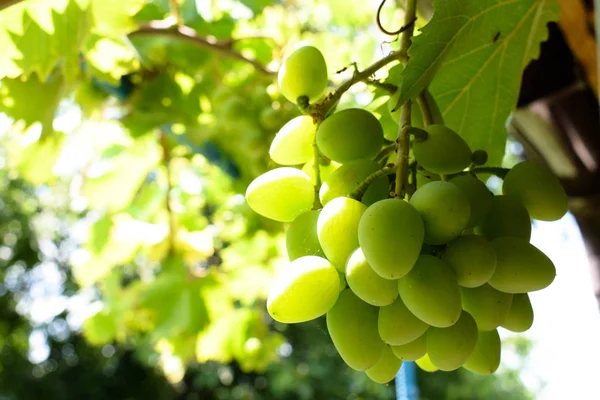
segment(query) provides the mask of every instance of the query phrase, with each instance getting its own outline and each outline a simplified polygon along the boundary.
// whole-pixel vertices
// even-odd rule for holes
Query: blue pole
[[[414,362],[403,362],[399,371],[395,378],[396,394],[396,400],[419,400],[419,392],[416,377],[416,366]]]

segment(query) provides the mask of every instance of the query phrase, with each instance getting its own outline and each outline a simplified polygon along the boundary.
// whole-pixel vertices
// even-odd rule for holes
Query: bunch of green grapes
[[[311,114],[294,118],[279,131],[270,148],[270,156],[280,166],[255,179],[249,186],[245,198],[252,209],[263,216],[288,224],[286,245],[290,263],[275,279],[267,301],[267,310],[274,320],[284,323],[299,323],[325,316],[329,334],[342,359],[354,370],[364,371],[374,382],[385,383],[393,379],[404,360],[415,361],[425,371],[465,369],[482,375],[494,373],[500,364],[501,345],[498,327],[521,333],[533,324],[533,310],[527,293],[545,288],[555,279],[555,268],[550,259],[530,243],[531,219],[557,220],[567,212],[567,196],[557,179],[543,166],[527,161],[516,165],[504,177],[503,194],[494,196],[476,174],[487,157],[483,151],[473,152],[459,134],[440,123],[426,125],[410,140],[410,166],[405,177],[408,184],[406,199],[392,191],[394,166],[380,156],[384,141],[383,130],[377,118],[365,109],[351,108],[325,115]],[[305,104],[320,100],[327,85],[327,68],[320,50],[309,46],[295,51],[284,63],[279,75],[280,90],[291,101]]]

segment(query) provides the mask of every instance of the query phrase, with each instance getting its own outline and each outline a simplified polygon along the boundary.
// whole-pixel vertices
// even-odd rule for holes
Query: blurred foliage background
[[[302,325],[284,326],[271,321],[265,311],[266,290],[275,270],[287,261],[282,240],[284,226],[257,216],[245,204],[243,194],[248,182],[269,168],[268,146],[278,129],[299,112],[279,94],[273,75],[285,53],[306,40],[321,49],[328,61],[332,87],[350,75],[353,68],[337,73],[354,62],[364,66],[398,47],[374,27],[375,3],[332,0],[182,0],[29,0],[0,10],[0,399],[145,399],[393,399],[395,387],[378,385],[345,366],[330,343],[323,319]],[[483,379],[465,371],[418,375],[422,399],[529,399],[533,395],[520,383],[517,366]],[[357,104],[377,112],[383,104],[381,94],[359,83],[344,99],[345,106]],[[528,343],[523,339],[505,345],[525,364]],[[398,21],[402,9],[393,5],[383,8],[382,21]],[[379,114],[386,129],[395,130],[389,114]]]

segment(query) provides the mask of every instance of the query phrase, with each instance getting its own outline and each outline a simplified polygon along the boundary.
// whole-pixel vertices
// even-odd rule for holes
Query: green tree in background
[[[251,180],[276,165],[268,158],[269,144],[279,129],[300,112],[281,95],[274,79],[282,58],[303,41],[320,48],[328,61],[331,90],[399,46],[378,31],[371,2],[247,0],[212,1],[174,0],[32,0],[0,2],[0,349],[0,399],[156,398],[161,399],[393,399],[395,387],[378,385],[345,366],[331,345],[323,318],[308,324],[285,326],[272,322],[265,310],[266,293],[275,270],[286,263],[283,225],[258,216],[245,204],[243,193]],[[429,85],[449,125],[470,124],[476,134],[465,138],[473,147],[486,149],[493,164],[501,164],[507,136],[503,125],[516,103],[522,69],[536,56],[548,21],[556,19],[557,10],[553,1],[522,0],[501,8],[500,1],[482,1],[479,9],[443,7],[449,0],[438,0],[433,3],[449,15],[434,14],[424,1],[420,10],[419,29],[431,18],[430,30],[422,33],[422,41],[447,44],[427,51],[417,45],[414,50],[439,73],[435,77],[417,72],[422,66],[403,67],[392,64],[347,91],[337,108],[361,105],[379,117],[389,139],[398,129],[388,110],[386,84],[400,85],[404,97]],[[508,368],[483,379],[465,371],[418,375],[423,399],[532,399],[516,371]],[[507,34],[495,40],[495,28],[481,27],[466,38],[460,24],[441,32],[438,20],[464,14],[468,26],[479,13],[493,13]],[[381,12],[381,21],[391,25],[402,18],[402,7],[391,2]],[[461,71],[473,70],[481,79],[468,80]],[[478,101],[479,96],[496,97],[495,104]],[[452,80],[458,87],[445,87]]]

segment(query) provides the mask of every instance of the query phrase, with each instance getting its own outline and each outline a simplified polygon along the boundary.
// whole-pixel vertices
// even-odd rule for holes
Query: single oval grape
[[[463,365],[472,354],[476,346],[478,335],[478,331],[476,323],[472,316],[464,310],[455,324],[449,327],[443,328],[439,328],[433,327],[428,330],[426,339],[427,351],[432,364],[442,371],[451,371],[457,369]]]
[[[414,315],[398,297],[392,304],[379,308],[378,325],[379,335],[385,343],[392,345],[404,345],[414,340],[423,335],[429,326]]]
[[[403,361],[414,361],[422,357],[427,353],[426,340],[427,334],[425,333],[418,338],[410,342],[403,345],[395,346],[390,347],[396,357]]]
[[[463,367],[469,371],[481,375],[491,375],[497,370],[500,364],[501,356],[501,341],[497,330],[485,332],[479,332],[477,343],[473,352],[469,359],[464,363]]]
[[[281,165],[295,165],[305,163],[313,157],[313,142],[316,131],[316,127],[311,116],[298,116],[291,120],[282,127],[276,135],[272,142],[269,150],[269,154],[272,160]]]
[[[534,318],[534,312],[529,297],[527,293],[513,294],[513,300],[509,311],[505,319],[501,325],[502,327],[511,331],[519,333],[527,331],[532,326]]]
[[[492,200],[492,204],[489,211],[481,224],[476,228],[476,232],[491,240],[502,237],[511,237],[520,238],[529,241],[531,234],[531,223],[527,209],[515,200],[505,196],[493,196]]]
[[[343,164],[338,163],[334,161],[329,161],[327,164],[319,166],[320,178],[323,183],[326,179]],[[314,159],[310,159],[310,160],[306,162],[302,168],[302,171],[306,173],[310,178],[313,185],[316,185],[316,180],[314,166]]]
[[[366,260],[361,249],[359,248],[352,253],[348,261],[346,267],[346,279],[349,287],[359,298],[369,304],[376,306],[385,306],[393,303],[398,296],[397,286],[397,282],[380,277],[371,267]]]
[[[380,149],[383,143],[383,129],[380,123],[374,115],[365,110],[357,108],[350,108],[335,113],[327,118],[319,125],[316,135],[317,146],[323,155],[332,160],[342,163],[359,159],[373,159]]]
[[[440,181],[441,179],[442,178],[438,175],[427,171],[422,170],[418,170],[416,176],[416,188],[419,189],[426,184],[430,182]]]
[[[550,259],[542,252],[534,246],[522,239],[507,237],[494,239],[491,243],[495,250],[497,255],[497,263],[495,272],[488,282],[491,286],[498,290],[508,293],[525,293],[544,289],[552,283],[556,275],[556,270],[554,265]]]
[[[423,219],[425,231],[425,235],[424,239],[425,243],[437,245],[445,244],[459,236],[466,227],[470,217],[470,206],[467,198],[458,187],[449,182],[441,181],[436,181],[424,185],[414,193],[409,203],[420,213]]]
[[[298,99],[303,96],[307,96],[310,102],[314,102],[320,98],[327,86],[328,80],[326,62],[321,52],[316,48],[312,46],[305,46],[296,50],[285,59],[278,73],[278,84],[283,95],[292,103],[297,103]]]
[[[355,370],[364,371],[376,365],[381,358],[386,346],[379,336],[377,329],[377,318],[378,308],[362,301],[350,290],[346,288],[339,296],[338,300],[331,310],[327,313],[326,318],[327,327],[333,343],[338,352],[346,364]]]
[[[276,221],[285,222],[291,222],[302,213],[311,209],[313,203],[314,189],[310,178],[303,172],[295,168],[287,167],[283,167],[274,169],[263,174],[252,181],[248,187],[245,195],[248,205],[258,214]]]
[[[568,210],[568,199],[564,189],[554,174],[546,166],[530,161],[524,161],[514,166],[505,176],[502,189],[504,195],[512,197],[525,206],[531,218],[547,221],[554,221],[563,217]]]
[[[461,189],[469,201],[471,211],[469,221],[467,224],[467,228],[474,227],[480,224],[490,211],[492,204],[493,195],[482,181],[471,175],[461,175],[449,180]]]
[[[296,323],[308,321],[322,316],[332,308],[338,299],[340,283],[337,270],[326,259],[315,256],[305,256],[292,261],[288,267],[281,270],[271,287],[267,301],[267,310],[274,320],[284,323]]]
[[[332,200],[322,209],[317,222],[317,232],[320,244],[327,258],[341,271],[345,271],[346,263],[349,257],[354,250],[359,247],[358,238],[358,227],[360,219],[367,207],[359,201],[345,197],[339,197]]]
[[[496,265],[496,255],[494,249],[486,239],[480,236],[474,235],[465,235],[458,238],[447,245],[442,258],[446,262],[451,266],[455,273],[460,286],[471,288],[481,286],[489,280],[495,271]]]
[[[319,242],[317,232],[317,222],[320,212],[317,210],[310,210],[298,216],[289,226],[286,233],[286,247],[289,259],[292,261],[300,257],[310,255],[325,257],[324,253]]]
[[[370,175],[380,169],[380,166],[374,161],[367,159],[361,159],[348,162],[342,165],[325,180],[324,180],[319,193],[322,204],[325,205],[331,200],[337,197],[349,195],[361,183]],[[387,177],[384,176],[374,181],[369,187],[362,198],[362,202],[367,205],[370,205],[377,201],[387,198],[389,193]]]
[[[396,357],[390,348],[386,346],[383,352],[381,359],[372,367],[366,370],[366,375],[373,381],[377,383],[384,384],[390,382],[397,374],[402,364],[402,361]]]
[[[407,274],[415,263],[418,257],[423,243],[424,231],[422,219],[418,212],[407,202],[397,199],[387,199],[375,203],[367,208],[360,221],[358,229],[358,241],[365,257],[375,272],[385,279],[397,279]]]
[[[446,126],[433,124],[425,128],[428,134],[427,140],[415,140],[412,147],[414,156],[419,165],[431,172],[438,174],[451,174],[459,172],[463,170],[470,165],[472,153],[468,145],[462,137]]]
[[[495,329],[504,322],[510,309],[513,297],[512,294],[501,292],[486,284],[476,288],[462,288],[461,291],[463,309],[470,313],[475,320],[480,331],[490,331]]]
[[[400,297],[408,309],[418,318],[431,326],[440,327],[447,327],[453,325],[459,318],[462,311],[460,289],[452,270],[445,262],[433,256],[423,255],[418,258],[416,263],[409,273],[398,281],[398,288]]]
[[[431,361],[431,360],[428,354],[425,354],[424,356],[420,358],[415,361],[416,365],[422,370],[426,372],[435,372],[439,370]]]

